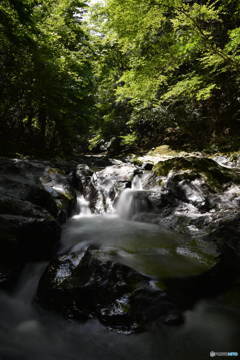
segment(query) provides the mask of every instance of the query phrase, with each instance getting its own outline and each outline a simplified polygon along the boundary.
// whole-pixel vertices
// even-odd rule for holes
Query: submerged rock
[[[97,317],[105,326],[125,332],[133,332],[142,329],[148,324],[159,319],[169,324],[176,324],[182,322],[182,316],[176,305],[165,292],[152,286],[150,278],[137,272],[133,269],[116,261],[107,254],[97,249],[90,248],[78,253],[69,253],[61,256],[51,263],[44,274],[40,282],[37,295],[40,303],[46,307],[62,313],[67,317],[82,320],[91,317]]]

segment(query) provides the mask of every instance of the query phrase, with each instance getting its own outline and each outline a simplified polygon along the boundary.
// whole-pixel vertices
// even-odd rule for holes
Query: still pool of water
[[[203,241],[190,239],[179,235],[169,231],[163,230],[157,225],[124,220],[115,215],[107,215],[103,216],[93,216],[74,218],[69,221],[63,232],[62,242],[63,244],[63,252],[67,249],[71,247],[76,251],[89,244],[93,244],[99,246],[103,251],[108,253],[117,260],[128,265],[145,274],[158,278],[163,278],[171,276],[182,276],[198,274],[210,268],[216,261],[217,252],[215,247]]]

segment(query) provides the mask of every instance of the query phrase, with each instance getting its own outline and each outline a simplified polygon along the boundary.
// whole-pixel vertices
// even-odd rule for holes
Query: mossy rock
[[[133,156],[135,157],[132,157],[130,161],[133,165],[138,166],[142,166],[143,165],[143,161],[141,161],[137,156]]]
[[[148,155],[153,156],[184,156],[186,153],[182,151],[177,151],[170,148],[169,145],[161,145],[152,150],[148,152]]]
[[[56,175],[65,175],[65,172],[61,169],[57,168],[49,167],[46,172],[47,172],[48,176],[49,175],[53,174],[52,175],[58,174]]]
[[[240,174],[232,169],[225,168],[216,163],[214,160],[206,158],[190,157],[181,157],[165,160],[167,161],[162,161],[155,165],[153,169],[154,173],[158,176],[162,176],[166,177],[170,171],[179,172],[187,172],[191,171],[204,177],[207,181],[210,186],[215,190],[221,190],[224,186],[226,184],[232,183],[236,184],[240,184]]]

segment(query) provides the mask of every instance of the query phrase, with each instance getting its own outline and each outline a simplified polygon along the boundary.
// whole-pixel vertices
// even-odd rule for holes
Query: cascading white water
[[[133,200],[133,195],[132,197],[133,190],[132,190],[128,188],[123,191],[122,192],[117,203],[116,210],[117,213],[121,218],[128,219],[130,216],[131,205]]]
[[[88,217],[92,215],[89,205],[89,202],[85,199],[83,195],[77,197],[77,204],[78,214],[74,215],[73,218],[73,219],[77,219],[83,217]]]
[[[132,181],[131,185],[131,189],[134,190],[143,190],[142,180],[140,176],[139,175],[135,175]]]
[[[117,205],[116,209],[117,213],[121,218],[126,219],[130,219],[136,214],[140,212],[146,211],[149,207],[149,205],[146,196],[146,191],[144,190],[143,189],[141,177],[137,174],[133,179],[131,184],[131,188],[128,188],[123,191],[120,196]]]

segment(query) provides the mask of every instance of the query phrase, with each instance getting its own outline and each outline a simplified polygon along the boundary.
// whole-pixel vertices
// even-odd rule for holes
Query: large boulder
[[[173,173],[189,174],[193,177],[194,174],[197,177],[201,176],[205,179],[209,186],[215,191],[224,189],[227,184],[231,183],[240,184],[240,176],[239,172],[222,166],[213,160],[208,158],[194,157],[179,157],[166,160],[167,161],[162,161],[155,165],[153,170],[156,175],[162,177],[168,176],[170,172]]]
[[[240,268],[238,257],[230,247],[226,248],[223,255],[217,258],[208,268],[196,274],[182,275],[178,273],[166,276],[164,270],[157,278],[145,275],[121,262],[119,258],[103,249],[92,246],[80,250],[72,249],[61,255],[51,262],[40,280],[36,301],[47,309],[61,313],[67,318],[83,321],[93,317],[98,318],[105,326],[118,331],[129,333],[143,330],[153,323],[159,322],[169,325],[180,325],[184,320],[183,315],[184,311],[193,307],[200,299],[217,296],[230,289],[239,276]]]
[[[131,332],[139,330],[148,324],[159,319],[168,324],[177,324],[182,322],[182,316],[176,305],[168,295],[163,291],[155,287],[151,283],[151,279],[146,276],[123,264],[119,263],[101,250],[94,248],[89,248],[78,252],[70,252],[61,256],[56,259],[49,265],[40,281],[37,296],[38,301],[47,308],[63,313],[66,317],[80,320],[84,320],[90,317],[96,317],[105,325],[111,328],[126,332]]]
[[[60,168],[57,168],[49,162],[34,161],[14,159],[0,159],[0,190],[1,196],[6,195],[14,201],[26,201],[45,210],[46,210],[60,222],[64,222],[72,210],[75,200],[75,194],[70,183],[69,179],[66,175],[65,171]],[[15,214],[14,206],[11,208],[11,201],[7,202],[5,200],[5,205],[1,204],[0,213],[6,213]],[[6,210],[5,206],[9,206]]]
[[[76,197],[75,192],[72,187],[70,179],[64,170],[56,167],[48,162],[0,158],[0,259],[4,266],[2,272],[2,278],[1,285],[14,277],[10,269],[19,269],[20,265],[27,261],[47,259],[51,257],[55,250],[60,238],[60,233],[61,225],[71,213],[75,204]],[[7,270],[4,276],[4,269],[8,269]]]
[[[156,223],[179,232],[189,234],[195,237],[204,236],[204,237],[220,228],[223,228],[225,223],[229,230],[228,223],[237,223],[240,213],[240,174],[239,169],[232,169],[221,166],[212,159],[196,157],[189,157],[183,158],[179,157],[162,161],[155,165],[153,170],[142,176],[142,182],[145,193],[141,194],[151,205],[148,212],[133,214],[132,219],[142,221]]]

